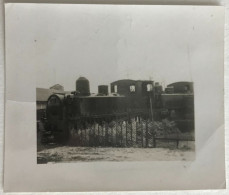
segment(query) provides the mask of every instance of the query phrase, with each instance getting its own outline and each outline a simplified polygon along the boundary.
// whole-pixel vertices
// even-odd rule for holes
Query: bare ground
[[[38,163],[46,163],[69,162],[80,162],[103,161],[191,161],[195,159],[195,155],[194,142],[192,141],[185,141],[180,143],[178,149],[173,147],[167,148],[120,148],[98,147],[81,147],[59,146],[51,148],[45,148],[37,153],[37,157]]]

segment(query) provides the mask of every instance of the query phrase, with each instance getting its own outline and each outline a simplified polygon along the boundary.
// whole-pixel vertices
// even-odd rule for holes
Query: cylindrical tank
[[[98,88],[98,93],[104,95],[108,95],[108,85],[99,85]]]
[[[76,82],[76,91],[79,92],[79,95],[87,96],[90,95],[90,91],[89,80],[84,77],[81,77],[77,79]]]

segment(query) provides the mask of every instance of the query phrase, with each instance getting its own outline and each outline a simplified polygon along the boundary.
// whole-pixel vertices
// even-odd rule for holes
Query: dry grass
[[[178,149],[172,148],[171,149],[167,148],[112,148],[96,147],[98,148],[92,147],[76,147],[62,146],[54,148],[48,148],[38,152],[38,163],[43,163],[74,162],[80,162],[103,161],[181,161],[183,160],[187,161],[191,161],[195,159],[194,142],[188,145],[184,144]]]

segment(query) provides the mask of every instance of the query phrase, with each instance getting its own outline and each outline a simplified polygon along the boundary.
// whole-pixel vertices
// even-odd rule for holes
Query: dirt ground
[[[81,147],[59,146],[49,146],[45,147],[37,153],[37,160],[39,164],[46,163],[71,162],[80,162],[103,161],[191,161],[195,159],[195,152],[194,141],[185,141],[179,143],[179,148],[172,147],[168,148],[113,148],[105,147]]]

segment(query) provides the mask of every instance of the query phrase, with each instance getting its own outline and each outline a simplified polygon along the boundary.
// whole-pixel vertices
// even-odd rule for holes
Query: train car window
[[[118,88],[117,85],[114,85],[114,92],[117,93],[118,92]]]
[[[135,92],[135,85],[131,85],[130,88],[130,92]]]
[[[184,89],[186,92],[190,90],[189,86],[187,85],[183,87],[185,88]]]
[[[147,92],[154,90],[153,89],[153,88],[152,84],[147,84]]]

